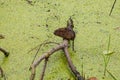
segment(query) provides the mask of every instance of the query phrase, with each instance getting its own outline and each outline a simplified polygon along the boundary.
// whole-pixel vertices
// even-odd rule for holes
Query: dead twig
[[[46,58],[45,61],[42,73],[40,77],[40,80],[43,80],[45,72],[46,66],[47,66],[48,58]]]
[[[0,66],[0,74],[3,79],[4,77],[4,80],[6,80],[6,77],[2,68]]]
[[[45,53],[40,57],[38,57],[40,58],[33,62],[33,63],[30,67],[31,72],[31,76],[30,80],[34,80],[35,74],[35,70],[37,66],[42,60],[47,58],[51,56],[49,55],[51,55],[55,52],[59,50],[64,48],[64,46],[66,46],[65,42],[66,44],[66,40],[64,40],[64,42],[58,45],[54,48],[53,48],[47,52]]]
[[[75,76],[77,80],[84,80],[84,79],[76,69],[71,60],[70,57],[68,50],[68,46],[65,46],[64,48],[64,52],[69,66],[71,70]]]
[[[3,70],[0,66],[0,72],[2,78],[4,75]]]
[[[48,42],[45,42],[45,41],[41,44],[40,44],[33,48],[29,51],[27,52],[29,53],[35,49],[38,48],[38,49],[33,59],[32,63],[33,63],[36,57],[42,46],[45,46],[47,44],[54,43],[55,44],[59,44],[55,42],[50,42],[52,41]]]
[[[51,56],[55,52],[59,50],[64,49],[65,54],[68,61],[68,63],[71,70],[71,69],[74,75],[77,77],[77,80],[83,80],[83,78],[80,76],[79,72],[75,69],[75,66],[73,64],[71,60],[67,48],[68,49],[68,40],[63,40],[63,42],[55,47],[55,48],[52,48],[51,50],[43,54],[43,55],[37,59],[36,61],[33,62],[33,64],[30,66],[30,70],[31,70],[31,76],[30,76],[30,80],[34,80],[35,77],[36,67],[37,67],[37,65],[39,65],[42,60],[45,59]],[[45,70],[43,70],[43,73]],[[42,80],[41,78],[40,80]],[[42,76],[43,77],[44,75]],[[44,68],[45,69],[45,68]]]
[[[9,51],[8,53],[5,49],[1,48],[0,47],[0,51],[4,53],[5,57],[8,57],[9,55]]]
[[[2,48],[0,48],[0,51],[4,53],[5,57],[8,57],[9,56],[9,52],[8,52]],[[6,77],[4,73],[2,68],[0,66],[0,73],[2,78],[3,76],[4,80],[6,80]]]
[[[44,42],[36,46],[27,52],[29,53],[34,50],[40,47],[41,49],[41,47],[51,43],[55,44],[59,44],[59,43],[48,41],[50,42],[45,42],[46,40]]]

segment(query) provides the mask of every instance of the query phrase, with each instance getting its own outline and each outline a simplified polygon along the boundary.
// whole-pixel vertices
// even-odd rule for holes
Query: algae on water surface
[[[104,71],[104,62],[101,53],[105,50],[107,49],[108,37],[110,33],[111,35],[111,45],[110,49],[114,50],[115,52],[116,53],[112,55],[109,65],[107,67],[110,72],[115,76],[117,80],[119,80],[120,78],[119,72],[120,72],[119,66],[120,58],[120,28],[119,30],[120,24],[120,4],[119,6],[120,1],[118,0],[117,1],[111,16],[109,16],[109,12],[112,6],[113,2],[113,0],[63,0],[56,1],[50,0],[30,0],[34,2],[37,2],[32,5],[31,5],[25,0],[18,0],[20,1],[14,0],[1,0],[0,3],[0,34],[4,35],[5,39],[0,39],[0,47],[4,48],[10,52],[10,56],[7,58],[4,57],[3,54],[0,54],[0,64],[3,69],[4,70],[8,80],[29,80],[30,74],[29,68],[32,60],[36,51],[35,50],[32,52],[28,54],[27,53],[30,49],[41,43],[46,40],[51,41],[56,41],[61,43],[62,39],[53,35],[54,30],[61,27],[65,27],[66,26],[66,22],[70,16],[71,16],[74,22],[75,27],[74,29],[76,33],[75,46],[76,53],[75,53],[69,49],[71,58],[77,69],[81,74],[82,70],[82,62],[83,64],[83,72],[86,76],[87,77],[94,76],[98,78],[100,80],[114,80],[108,73],[105,78],[103,75]],[[45,80],[74,80],[74,78],[71,72],[68,68],[68,65],[62,51],[59,51],[50,57],[45,75]],[[48,46],[50,47],[46,47],[41,51],[40,51],[37,58],[36,59],[44,53],[41,52],[45,52],[54,46]],[[41,65],[37,68],[37,72],[36,79],[37,80],[39,79],[40,71],[42,68],[43,64],[39,64]]]

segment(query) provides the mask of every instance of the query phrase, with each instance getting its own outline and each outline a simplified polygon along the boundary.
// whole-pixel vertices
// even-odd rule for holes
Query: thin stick
[[[46,45],[47,44],[54,43],[55,44],[59,44],[55,42],[46,42],[41,44],[40,44],[33,48],[29,51],[27,52],[29,53],[38,47],[38,49],[32,61],[32,63],[33,63],[36,57],[42,46]]]
[[[4,75],[2,68],[0,66],[0,72],[2,78]]]
[[[9,53],[10,52],[8,52],[2,48],[0,48],[0,51],[4,53],[5,57],[8,57]]]
[[[59,43],[53,42],[49,41],[51,42],[44,42],[38,45],[27,52],[28,53],[29,53],[35,49],[39,47],[43,47],[41,46],[52,43],[57,44]]]
[[[109,17],[111,15],[116,2],[116,0],[115,0],[112,6],[111,10],[109,14]]]
[[[46,58],[45,61],[42,73],[40,77],[40,80],[43,80],[45,72],[46,66],[47,66],[48,58]]]
[[[0,71],[1,77],[5,78],[3,79],[6,80],[6,77],[2,68],[0,66]]]
[[[50,55],[51,55],[55,52],[59,50],[64,48],[66,46],[66,42],[69,42],[66,40],[64,40],[63,43],[62,43],[58,45],[54,48],[53,48],[49,51],[45,53],[35,61],[34,61],[30,67],[31,73],[30,80],[34,80],[35,76],[36,68],[42,60],[48,58],[46,57],[50,57]]]
[[[61,49],[64,49],[65,54],[70,68],[74,75],[76,76],[77,80],[85,80],[81,77],[83,76],[80,76],[80,74],[76,69],[71,60],[67,49],[68,49],[68,40],[64,40],[63,43],[60,44],[54,48],[53,48],[49,51],[45,53],[35,61],[33,63],[30,68],[31,72],[30,80],[34,80],[35,76],[36,68],[40,63],[43,59],[45,59],[49,57],[55,52]],[[46,66],[47,63],[45,63],[45,67],[43,69],[43,75],[42,78],[44,75],[44,73]],[[42,79],[41,78],[41,80],[42,80]]]
[[[72,42],[72,49],[74,52],[74,39]]]
[[[32,63],[33,63],[41,47],[40,45],[33,59]]]
[[[77,80],[84,80],[84,79],[81,75],[80,77],[80,73],[77,71],[70,58],[68,50],[68,46],[67,45],[64,49],[65,55],[68,62],[70,68],[74,75],[76,76]]]

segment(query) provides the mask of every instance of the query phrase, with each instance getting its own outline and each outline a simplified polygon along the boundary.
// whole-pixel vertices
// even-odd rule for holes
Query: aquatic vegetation
[[[107,67],[109,62],[110,62],[111,55],[116,52],[112,51],[110,51],[110,47],[111,35],[109,35],[108,44],[107,50],[103,51],[104,64],[105,65],[104,68],[104,76],[106,76]]]
[[[107,69],[108,74],[115,80],[117,80],[115,76],[109,71]]]
[[[69,0],[59,0],[55,1],[51,0],[18,0],[20,1],[14,0],[1,0],[0,3],[0,34],[1,34],[6,38],[4,38],[0,36],[0,47],[1,47],[8,50],[11,54],[8,58],[4,58],[4,57],[1,51],[1,57],[0,55],[1,66],[7,75],[7,80],[28,80],[30,73],[28,70],[29,66],[31,63],[34,56],[34,54],[38,48],[34,49],[32,53],[28,54],[27,53],[30,49],[46,40],[52,41],[54,40],[58,42],[59,42],[63,39],[54,36],[53,33],[54,30],[60,28],[65,27],[64,24],[65,24],[67,19],[73,14],[72,18],[75,22],[74,23],[75,27],[74,29],[76,34],[75,45],[76,54],[70,54],[72,60],[78,70],[78,71],[82,72],[81,67],[81,58],[83,54],[84,56],[84,72],[86,76],[95,76],[99,79],[102,80],[103,74],[102,70],[105,69],[101,66],[100,68],[100,65],[104,63],[101,60],[101,55],[93,55],[96,53],[101,52],[101,44],[102,46],[103,44],[102,49],[107,49],[103,48],[106,41],[106,34],[110,32],[112,34],[112,38],[111,40],[113,44],[112,45],[116,53],[115,55],[111,55],[111,57],[107,67],[107,69],[110,68],[109,72],[114,73],[113,75],[119,80],[120,80],[119,74],[118,74],[120,71],[119,67],[120,57],[119,53],[120,51],[120,45],[119,47],[120,41],[120,35],[119,31],[120,21],[119,22],[120,7],[119,2],[120,4],[120,0],[117,0],[113,10],[111,16],[109,16],[109,12],[113,4],[114,0],[113,1],[105,0],[75,0],[77,1]],[[62,51],[59,51],[58,54],[54,54],[50,60],[49,59],[49,63],[47,66],[46,75],[48,75],[44,77],[44,80],[74,80],[74,78],[71,73],[67,70],[67,63],[64,54],[61,54]],[[49,45],[49,47],[45,47],[45,49],[41,49],[36,58],[41,55],[47,50],[53,46]],[[36,71],[40,71],[42,67],[40,64]],[[35,78],[39,78],[39,74],[35,76],[37,77]],[[112,52],[111,48],[108,53]],[[70,53],[74,53],[69,49]],[[106,52],[105,50],[104,55],[105,57]],[[113,65],[111,66],[109,68],[109,65]],[[103,78],[107,78],[107,75],[106,77]],[[92,64],[95,63],[95,65]],[[102,59],[103,61],[103,56]],[[98,62],[99,59],[99,64]],[[110,80],[112,79],[107,79]]]
[[[111,15],[115,5],[116,1],[117,0],[114,0],[114,2],[112,6],[111,10],[109,14],[109,17]]]

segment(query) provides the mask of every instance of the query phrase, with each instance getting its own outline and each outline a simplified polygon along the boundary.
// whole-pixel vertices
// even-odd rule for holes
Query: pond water
[[[111,8],[114,1],[115,0],[61,0],[57,1],[51,0],[1,0],[0,3],[0,35],[4,36],[4,39],[0,39],[0,46],[10,52],[9,58],[5,58],[3,54],[0,51],[0,64],[3,69],[6,76],[7,80],[29,80],[30,74],[29,68],[33,59],[37,49],[36,49],[29,53],[27,52],[36,46],[46,41],[62,42],[62,39],[58,37],[53,34],[54,30],[61,27],[66,27],[66,21],[69,19],[70,15],[74,22],[74,29],[76,33],[75,46],[75,48],[76,52],[72,51],[71,48],[69,50],[71,58],[76,68],[81,74],[85,74],[86,78],[91,77],[93,76],[98,78],[98,80],[116,80],[108,73],[107,72],[105,77],[104,74],[104,66],[103,51],[107,50],[108,41],[109,35],[110,33],[111,37],[110,50],[115,52],[116,53],[112,54],[109,62],[107,68],[112,75],[118,80],[120,80],[120,76],[119,72],[120,72],[119,66],[120,60],[120,14],[120,1],[118,0],[117,1],[111,16],[109,16],[109,13]],[[65,57],[63,52],[62,51],[58,51],[53,55],[49,59],[45,75],[44,80],[74,80],[74,77],[71,72],[69,68]],[[55,46],[56,45],[47,45],[49,46],[44,46],[38,54],[36,58],[40,57],[43,53],[47,51],[51,48]],[[37,68],[36,80],[39,80],[40,73],[43,66],[43,62]],[[32,1],[32,3],[26,2],[28,1]],[[83,69],[82,67],[83,64]]]

